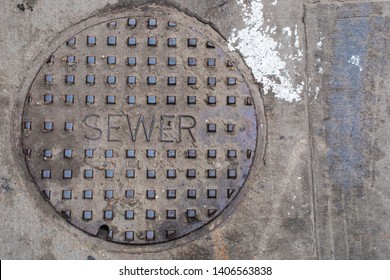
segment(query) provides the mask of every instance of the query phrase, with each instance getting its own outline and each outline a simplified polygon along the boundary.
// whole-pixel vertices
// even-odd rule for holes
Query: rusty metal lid
[[[159,12],[155,15],[139,13],[102,22],[82,29],[56,49],[42,66],[30,88],[23,113],[22,138],[26,164],[33,180],[48,202],[72,224],[86,232],[115,242],[131,244],[144,244],[164,242],[181,237],[202,227],[216,217],[237,197],[247,178],[253,162],[257,138],[257,122],[253,98],[244,78],[223,46],[215,41],[224,41],[204,34],[204,25],[187,22],[175,14]]]

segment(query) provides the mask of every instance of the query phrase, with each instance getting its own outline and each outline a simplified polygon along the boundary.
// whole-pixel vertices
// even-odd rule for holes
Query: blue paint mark
[[[349,7],[341,8],[339,14],[342,18],[337,20],[335,27],[336,32],[332,39],[334,40],[333,51],[333,56],[331,60],[331,69],[329,79],[329,91],[327,102],[329,106],[329,119],[325,121],[326,139],[328,148],[327,161],[331,178],[337,186],[341,186],[344,192],[349,192],[350,188],[363,187],[362,179],[369,174],[368,165],[364,155],[369,152],[370,147],[369,140],[365,131],[365,120],[364,115],[368,109],[366,105],[365,83],[366,68],[368,63],[369,45],[371,30],[371,21],[369,17],[356,17],[356,13],[371,14],[371,4],[362,4],[353,9]],[[351,57],[359,57],[360,67],[351,63]]]

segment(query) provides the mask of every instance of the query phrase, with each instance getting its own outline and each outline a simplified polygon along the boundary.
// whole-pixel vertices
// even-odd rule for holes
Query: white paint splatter
[[[318,95],[320,91],[320,87],[315,87],[315,95],[314,99],[317,99]]]
[[[318,58],[317,57],[316,62],[317,73],[322,75],[323,73],[324,75],[324,70],[322,66],[322,62],[320,58]]]
[[[274,2],[270,3],[275,6],[277,5],[277,0],[274,0]]]
[[[251,67],[253,73],[257,81],[263,83],[265,94],[273,92],[277,98],[291,102],[296,101],[300,101],[304,86],[304,81],[294,86],[291,76],[296,76],[300,71],[290,70],[287,69],[287,65],[285,60],[300,61],[303,54],[300,50],[300,43],[298,33],[298,27],[295,26],[294,34],[295,38],[293,51],[282,59],[279,50],[284,47],[282,43],[277,42],[269,35],[275,34],[277,27],[264,26],[263,7],[262,0],[252,0],[249,8],[242,0],[237,0],[238,4],[243,8],[243,14],[244,22],[246,27],[240,30],[234,28],[229,38],[229,46],[230,50],[236,49],[240,51],[249,67]],[[292,32],[290,28],[286,27],[281,32],[290,38],[289,43],[291,40]],[[271,4],[276,5],[277,1]]]
[[[322,50],[323,45],[323,41],[325,38],[326,37],[321,37],[317,43],[316,45],[317,49],[318,50]]]
[[[358,55],[353,55],[348,61],[348,63],[352,64],[356,66],[358,66],[360,71],[363,71],[363,67],[360,64],[360,56]]]
[[[282,33],[288,37],[291,37],[292,36],[292,32],[290,28],[289,27],[285,27],[284,29],[283,27]],[[266,31],[267,33],[267,30]]]
[[[298,52],[298,57],[303,57],[303,54],[300,48],[300,41],[298,31],[298,27],[299,26],[295,25],[295,31],[294,33],[295,37],[295,41],[294,45]]]

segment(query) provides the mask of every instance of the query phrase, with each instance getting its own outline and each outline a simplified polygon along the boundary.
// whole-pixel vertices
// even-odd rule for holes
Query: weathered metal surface
[[[222,212],[240,192],[250,171],[256,147],[257,127],[255,108],[248,85],[230,57],[216,41],[202,33],[203,25],[198,26],[182,21],[173,14],[153,16],[136,14],[125,18],[116,18],[81,30],[50,55],[32,83],[23,114],[23,148],[28,169],[35,183],[53,207],[75,226],[93,235],[99,235],[115,242],[134,244],[157,243],[176,239],[204,226]]]

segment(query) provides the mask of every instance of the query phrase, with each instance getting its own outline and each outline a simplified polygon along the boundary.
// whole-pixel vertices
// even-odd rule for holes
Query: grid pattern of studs
[[[27,100],[22,123],[23,144],[30,173],[44,196],[63,216],[78,227],[95,235],[103,224],[110,229],[108,239],[118,242],[136,244],[163,242],[180,237],[206,224],[220,213],[238,193],[248,175],[253,159],[257,133],[256,117],[251,95],[243,77],[229,57],[213,40],[176,21],[151,17],[130,17],[100,24],[87,29],[71,38],[52,55],[38,73]],[[161,221],[167,221],[169,226],[161,229]]]

